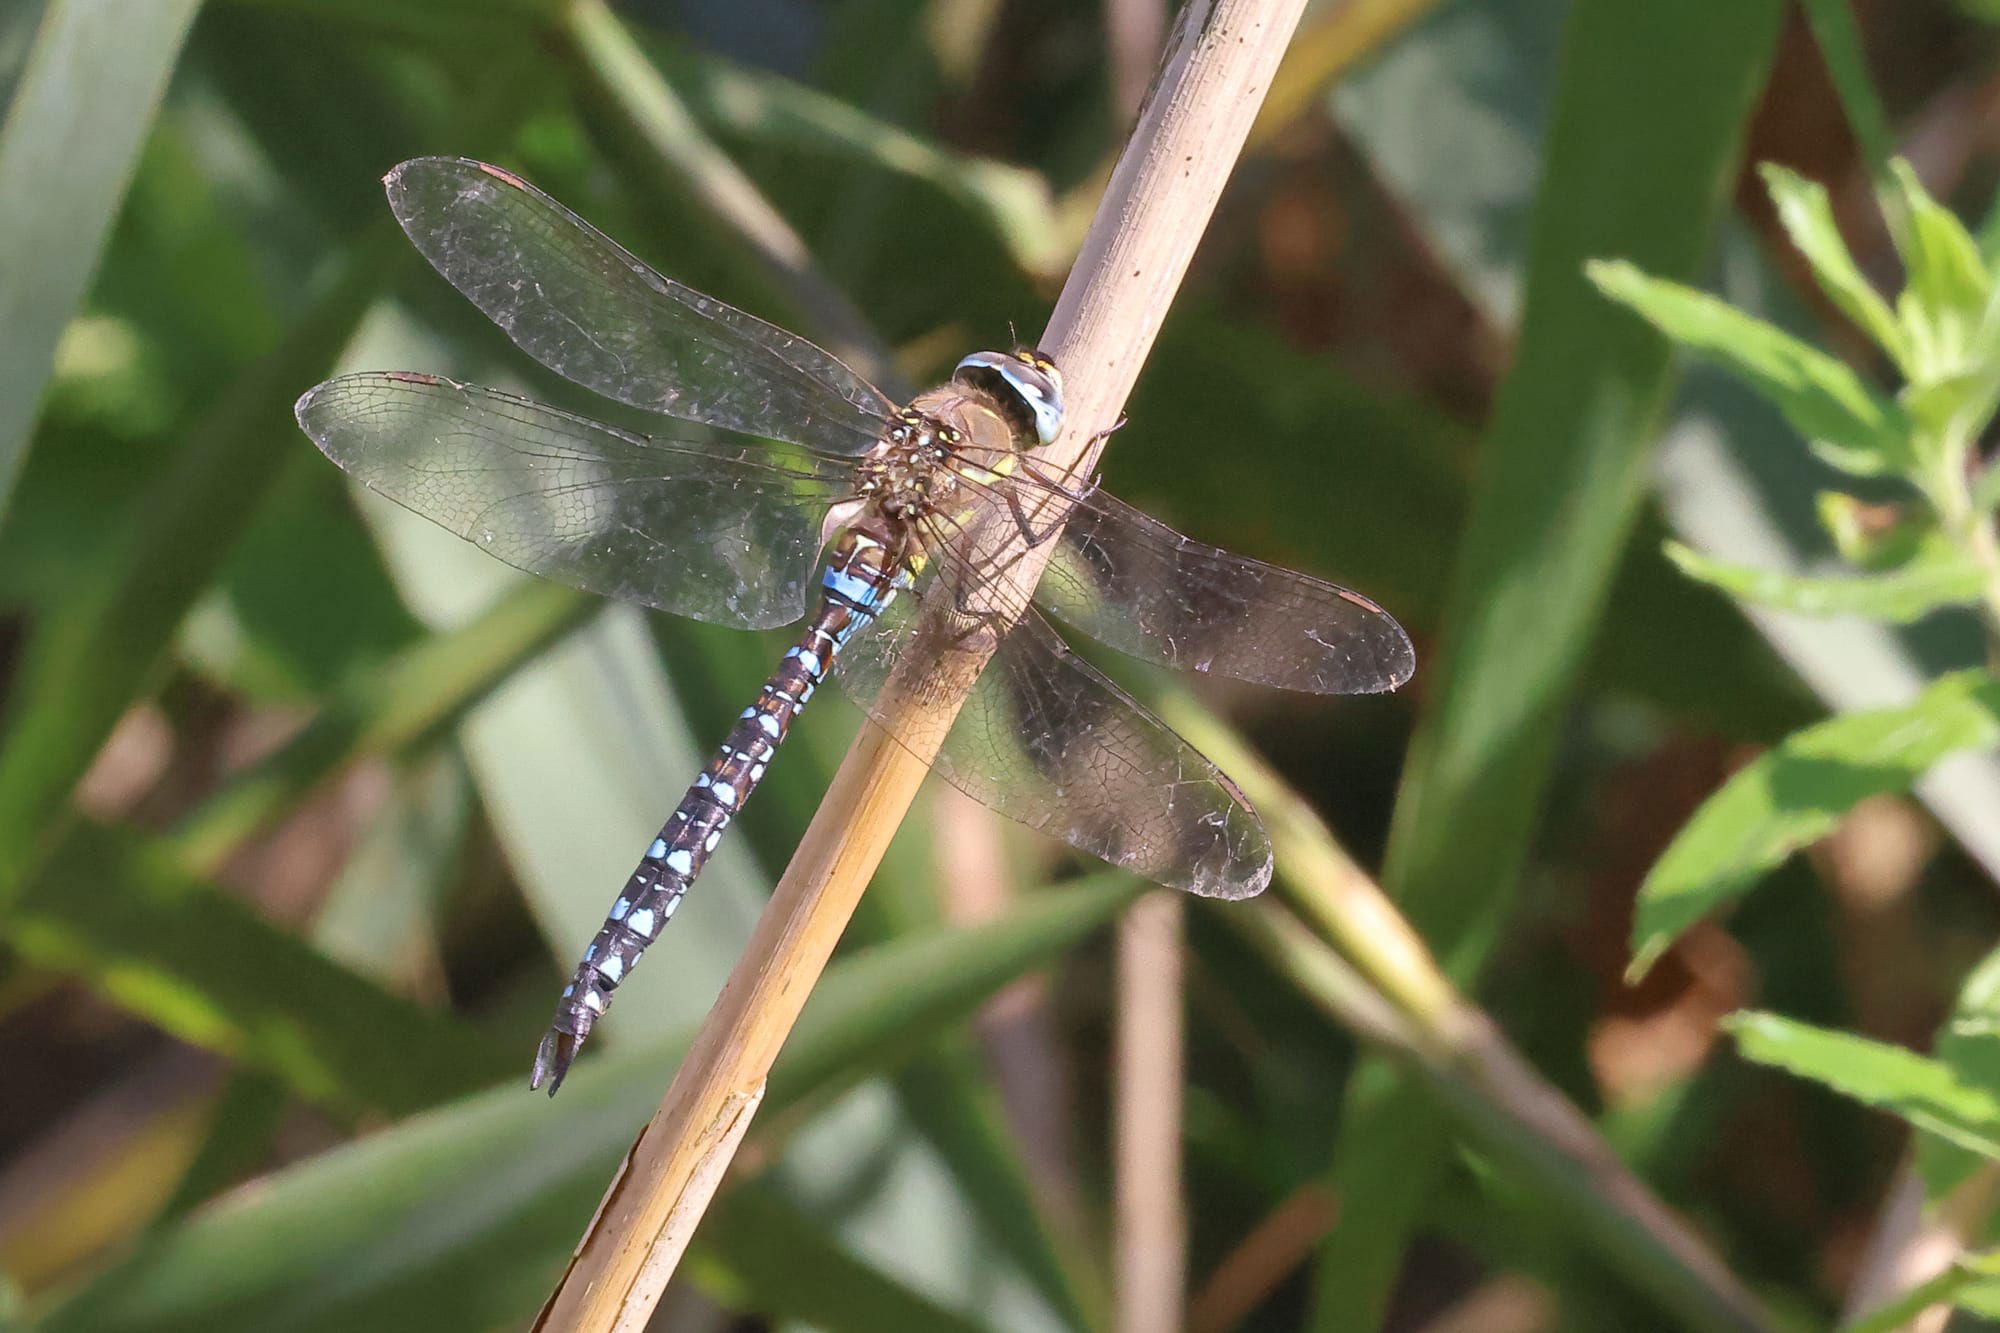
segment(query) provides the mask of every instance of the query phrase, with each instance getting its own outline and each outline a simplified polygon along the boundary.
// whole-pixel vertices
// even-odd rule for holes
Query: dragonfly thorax
[[[950,464],[957,450],[965,444],[964,432],[937,417],[912,407],[895,414],[880,443],[863,458],[857,474],[857,496],[867,508],[894,522],[914,523],[955,501],[960,479]]]

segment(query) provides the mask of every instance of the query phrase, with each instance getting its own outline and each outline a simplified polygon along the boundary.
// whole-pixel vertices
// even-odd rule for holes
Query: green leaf
[[[164,476],[107,548],[94,552],[76,595],[38,622],[19,659],[0,750],[0,905],[11,897],[60,818],[69,793],[119,716],[151,680],[184,614],[221,565],[284,465],[319,466],[310,449],[297,440],[289,409],[300,387],[320,377],[351,334],[398,255],[387,226],[377,229],[374,243],[350,254],[346,270],[261,362],[243,374],[193,428]]]
[[[1635,956],[1627,976],[1640,977],[1683,930],[1725,900],[1742,892],[1787,856],[1832,831],[1842,815],[1865,797],[1902,791],[1939,760],[1958,751],[1991,745],[2000,739],[2000,682],[1976,669],[1942,677],[1909,705],[1837,717],[1801,731],[1741,770],[1705,802],[1659,860],[1641,887],[1632,937]]]
[[[1906,364],[1903,330],[1890,306],[1860,272],[1838,230],[1825,188],[1777,164],[1765,163],[1760,169],[1780,221],[1795,247],[1807,258],[1815,277],[1830,299],[1858,326],[1886,350],[1899,366]]]
[[[1452,649],[1423,676],[1427,712],[1414,739],[1391,829],[1384,884],[1457,977],[1476,974],[1512,905],[1542,816],[1552,757],[1649,476],[1647,462],[1673,371],[1669,346],[1599,297],[1582,276],[1588,258],[1612,253],[1685,280],[1701,270],[1739,165],[1742,131],[1765,83],[1783,8],[1770,0],[1639,6],[1608,0],[1579,0],[1567,7],[1528,245],[1521,333],[1484,442],[1438,638]],[[1383,1097],[1367,1128],[1341,1135],[1331,1186],[1342,1208],[1323,1244],[1311,1326],[1323,1330],[1374,1327],[1406,1254],[1409,1237],[1452,1156],[1441,1135],[1416,1129],[1429,1095],[1407,1087]],[[1730,1300],[1635,1273],[1689,1327],[1741,1327]],[[1605,182],[1629,178],[1633,162],[1644,162],[1644,189],[1608,189]],[[1491,76],[1490,47],[1465,75],[1484,86]]]
[[[418,1110],[498,1078],[514,1058],[450,1016],[428,1011],[345,969],[177,867],[169,849],[106,826],[78,822],[56,848],[15,909],[7,937],[21,956],[41,966],[77,975],[126,1008],[185,1040],[277,1073],[302,1096],[343,1109]]]
[[[512,587],[472,620],[449,631],[426,637],[378,667],[353,673],[329,694],[319,711],[280,749],[238,772],[183,820],[172,836],[187,865],[211,870],[247,836],[294,804],[335,769],[365,754],[396,754],[435,738],[555,641],[600,608],[596,600],[545,580],[525,580]]]
[[[1757,569],[1710,558],[1672,540],[1665,545],[1665,553],[1688,576],[1718,588],[1743,601],[1808,616],[1858,615],[1899,624],[1910,623],[1942,607],[1975,603],[1983,586],[1984,574],[1970,556],[1958,551],[1916,561],[1890,573],[1851,577],[1820,577]]]
[[[0,474],[0,513],[6,509],[52,368],[58,340],[85,296],[166,84],[198,6],[198,0],[166,0],[135,6],[119,0],[50,0],[0,133],[0,288]]]
[[[851,169],[871,168],[924,183],[953,200],[989,228],[1021,269],[1038,275],[1061,272],[1065,231],[1056,216],[1048,185],[1039,174],[999,162],[954,154],[837,98],[761,70],[751,70],[662,41],[649,41],[645,46],[692,109],[709,126],[759,147],[783,146],[843,160]]]
[[[1810,1079],[1844,1095],[1891,1112],[1913,1124],[1992,1160],[2000,1161],[2000,1099],[1992,1091],[1966,1084],[1943,1062],[1898,1047],[1756,1011],[1743,1011],[1723,1020],[1745,1058]]]
[[[655,1108],[662,1082],[693,1036],[684,1030],[668,1039],[630,1044],[582,1063],[552,1103],[515,1082],[320,1155],[157,1236],[121,1265],[95,1279],[41,1325],[53,1333],[259,1328],[267,1333],[368,1328],[485,1327],[518,1322],[544,1297],[638,1127]],[[1136,890],[1124,884],[1046,895],[985,926],[929,932],[868,950],[828,969],[777,1064],[760,1116],[765,1124],[801,1100],[883,1070],[929,1035],[961,1022],[990,994],[1105,924]],[[802,1263],[778,1272],[762,1237],[726,1223],[704,1227],[696,1245],[735,1271],[733,1289],[749,1293],[758,1307],[833,1328],[931,1327],[894,1320],[866,1322],[875,1304],[844,1311],[839,1302],[857,1299],[848,1282],[821,1287],[817,1270]]]
[[[1937,1033],[1933,1046],[1935,1057],[1950,1066],[1962,1081],[2000,1097],[2000,947],[1993,948],[1970,972],[1960,986],[1950,1016]],[[1985,1169],[1983,1159],[1955,1145],[1930,1136],[1920,1136],[1916,1144],[1916,1165],[1929,1201],[1942,1200],[1975,1172]]]
[[[1827,463],[1859,476],[1892,475],[1908,471],[1914,462],[1909,421],[1897,403],[1869,387],[1845,363],[1697,289],[1649,276],[1623,260],[1587,264],[1587,273],[1604,294],[1631,307],[1673,340],[1712,357],[1772,401]]]
[[[1897,304],[1906,331],[1912,359],[1907,369],[1911,381],[1921,383],[1977,368],[1967,365],[1967,356],[1994,285],[1977,245],[1963,223],[1929,196],[1906,161],[1897,158],[1889,165],[1898,203],[1909,223],[1897,239],[1908,279]]]
[[[933,1329],[948,1333],[979,1333],[985,1326],[939,1305],[882,1270],[862,1261],[834,1240],[837,1230],[799,1209],[766,1181],[752,1181],[733,1188],[705,1219],[688,1258],[689,1272],[726,1308],[763,1313],[778,1322],[798,1321],[810,1327],[870,1333],[885,1329]]]

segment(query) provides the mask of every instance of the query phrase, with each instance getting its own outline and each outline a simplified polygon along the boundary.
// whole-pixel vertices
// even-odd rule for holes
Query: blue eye
[[[1045,358],[988,351],[975,353],[962,360],[954,371],[954,378],[1010,400],[1018,411],[1019,424],[1030,427],[1040,445],[1052,442],[1060,430],[1063,414],[1059,371]]]

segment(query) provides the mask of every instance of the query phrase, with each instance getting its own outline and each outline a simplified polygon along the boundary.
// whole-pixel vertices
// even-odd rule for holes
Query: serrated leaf
[[[1667,542],[1664,553],[1688,576],[1717,588],[1745,602],[1808,616],[1857,615],[1898,624],[1910,623],[1942,607],[1976,602],[1983,584],[1983,572],[1969,556],[1956,552],[1916,560],[1893,572],[1859,576],[1822,577],[1755,568],[1707,557],[1677,542]]]
[[[1624,261],[1593,261],[1585,270],[1604,294],[1630,307],[1671,339],[1716,360],[1771,400],[1820,456],[1835,467],[1862,476],[1899,474],[1912,466],[1911,425],[1899,404],[1865,384],[1847,365],[1780,330],[1696,289],[1650,276]]]
[[[1871,285],[1857,267],[1837,227],[1825,188],[1777,164],[1767,163],[1759,167],[1780,220],[1795,247],[1806,257],[1821,288],[1842,312],[1887,351],[1899,366],[1904,364],[1906,350],[1903,331],[1887,301]]]
[[[1633,930],[1634,959],[1627,976],[1640,977],[1683,930],[1722,902],[1742,892],[1791,853],[1830,833],[1842,815],[1865,797],[1903,790],[1946,755],[2000,741],[2000,683],[1981,670],[1946,675],[1906,706],[1840,716],[1797,733],[1737,773],[1700,808],[1656,864],[1641,887]]]
[[[1966,1084],[1944,1062],[1898,1047],[1756,1011],[1743,1011],[1723,1021],[1745,1058],[1807,1078],[1846,1096],[1889,1111],[1918,1126],[1991,1159],[2000,1162],[2000,1100],[1991,1091]]]

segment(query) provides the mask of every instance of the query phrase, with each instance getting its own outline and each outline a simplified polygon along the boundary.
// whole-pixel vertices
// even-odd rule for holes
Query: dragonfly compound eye
[[[1051,444],[1061,427],[1063,412],[1061,377],[1054,365],[1038,353],[1003,353],[987,351],[975,353],[960,361],[952,378],[992,394],[1016,426],[1031,432],[1038,444]]]

